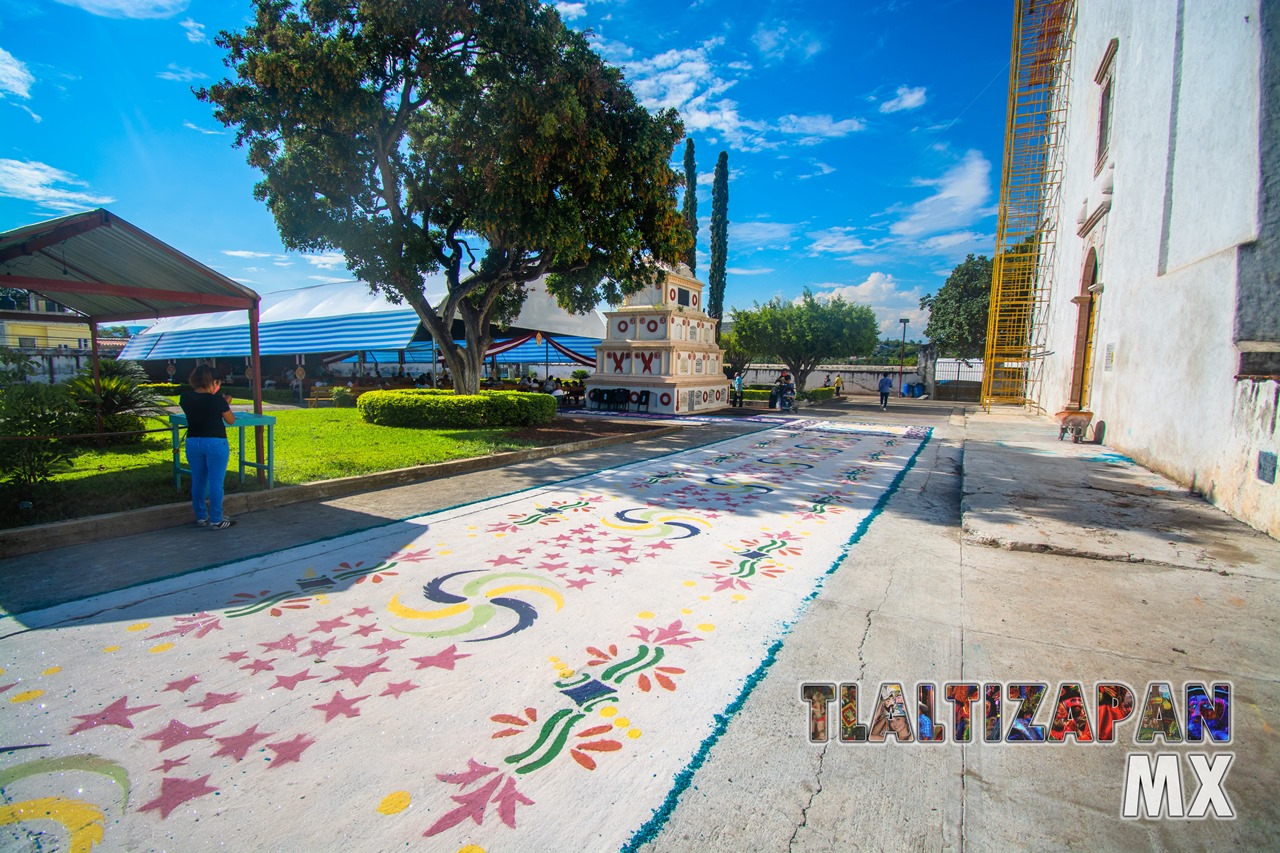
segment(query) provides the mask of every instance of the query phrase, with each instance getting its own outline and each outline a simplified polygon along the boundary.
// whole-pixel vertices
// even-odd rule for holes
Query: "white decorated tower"
[[[596,347],[597,363],[595,374],[585,382],[588,389],[628,389],[633,410],[644,392],[649,391],[649,411],[670,414],[688,414],[727,407],[729,398],[729,384],[722,371],[722,352],[716,341],[716,320],[704,312],[703,283],[695,279],[686,264],[681,264],[673,271],[668,271],[664,280],[628,297],[620,308],[605,313],[607,320],[607,337]]]

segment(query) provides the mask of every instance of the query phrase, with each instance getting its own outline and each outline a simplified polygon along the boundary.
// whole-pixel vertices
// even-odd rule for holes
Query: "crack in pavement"
[[[808,813],[818,795],[822,793],[822,774],[825,758],[831,742],[829,739],[823,746],[819,753],[817,770],[815,778],[816,788],[811,794],[807,802],[802,809],[800,821],[795,828],[788,844],[788,853],[793,850],[799,832],[807,826]]]

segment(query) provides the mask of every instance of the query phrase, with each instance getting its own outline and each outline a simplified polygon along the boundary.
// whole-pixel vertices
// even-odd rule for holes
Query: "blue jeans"
[[[186,455],[192,479],[192,502],[196,520],[208,519],[212,524],[220,523],[223,515],[224,480],[229,460],[229,442],[223,438],[188,437],[186,441]],[[209,504],[206,512],[206,498]]]

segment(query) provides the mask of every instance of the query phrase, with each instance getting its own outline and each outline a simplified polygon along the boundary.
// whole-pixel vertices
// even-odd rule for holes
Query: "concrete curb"
[[[646,438],[656,438],[680,432],[685,427],[674,425],[633,433],[629,433],[511,452],[277,488],[267,491],[230,494],[224,499],[224,511],[231,516],[302,502],[323,500],[356,493],[446,477],[610,446]],[[39,525],[0,532],[0,558],[13,557],[103,539],[125,536],[188,524],[191,520],[190,500],[181,502]]]

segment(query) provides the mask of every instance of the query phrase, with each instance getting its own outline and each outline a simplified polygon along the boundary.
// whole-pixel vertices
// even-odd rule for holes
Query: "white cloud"
[[[343,277],[316,275],[312,275],[307,278],[323,283],[345,283],[355,281],[354,277],[348,276]]]
[[[711,172],[699,173],[697,177],[697,185],[700,186],[710,187],[714,185],[714,171]],[[741,177],[742,173],[737,169],[730,167],[729,169],[728,180],[731,185]]]
[[[896,89],[894,98],[881,104],[878,110],[882,113],[891,113],[900,111],[916,109],[924,104],[926,100],[926,87],[913,87],[901,86]]]
[[[937,252],[943,252],[966,246],[971,246],[988,242],[992,242],[995,238],[972,231],[967,230],[937,235],[921,241],[921,246],[927,250]]]
[[[643,105],[650,110],[670,108],[679,111],[688,133],[717,133],[730,148],[751,152],[780,147],[784,141],[814,144],[863,129],[863,122],[855,117],[838,120],[829,115],[802,116],[792,114],[783,117],[774,123],[741,115],[738,103],[726,94],[740,81],[735,77],[751,69],[744,62],[716,63],[711,54],[725,44],[722,38],[709,39],[694,48],[672,49],[648,58],[633,59],[634,52],[624,44],[595,38],[592,43],[606,58],[623,66],[632,88]],[[798,140],[784,138],[798,136]]]
[[[221,250],[221,253],[228,256],[245,259],[262,259],[269,258],[284,259],[285,256],[271,253],[260,252],[248,250]]]
[[[811,232],[806,235],[814,242],[810,243],[808,254],[812,256],[827,254],[846,255],[870,248],[854,235],[855,229],[848,227],[832,227],[821,231]]]
[[[819,38],[807,32],[793,33],[786,22],[776,21],[771,25],[760,23],[752,37],[752,41],[763,56],[769,61],[780,61],[794,54],[805,60],[810,59],[824,48]]]
[[[966,227],[992,212],[985,207],[991,193],[990,182],[991,165],[978,150],[969,150],[962,161],[954,166],[939,179],[917,179],[916,185],[936,188],[932,195],[912,205],[906,215],[891,226],[892,234],[904,237],[917,237]]]
[[[114,198],[75,189],[71,187],[86,187],[87,183],[68,173],[40,162],[0,159],[0,195],[33,202],[42,207],[66,213],[93,208],[114,202]]]
[[[304,255],[303,257],[310,265],[326,270],[345,269],[346,265],[346,260],[344,255],[339,252],[327,252],[315,255]],[[350,280],[350,277],[342,279],[337,279],[343,281]]]
[[[772,274],[775,270],[772,268],[745,268],[731,267],[726,269],[727,274],[742,276],[750,276]]]
[[[800,174],[797,179],[804,180],[823,176],[836,172],[835,168],[823,162],[814,160],[810,161],[816,170],[808,174]]]
[[[180,22],[180,26],[185,30],[188,41],[192,43],[209,43],[205,33],[205,25],[197,22],[192,18],[188,18]]]
[[[555,7],[562,18],[567,21],[576,19],[582,17],[586,14],[586,4],[581,2],[555,2]]]
[[[43,118],[24,104],[16,104],[16,106],[24,111],[37,123],[41,123]]]
[[[838,296],[845,301],[870,307],[878,319],[881,337],[896,337],[902,334],[901,318],[909,319],[908,337],[919,337],[927,324],[928,311],[919,308],[919,299],[923,295],[919,287],[905,288],[892,275],[877,271],[870,273],[868,277],[858,284],[826,283],[815,285],[816,296],[830,298]]]
[[[211,130],[202,128],[190,121],[184,121],[183,124],[184,127],[206,135],[225,135],[225,131]]]
[[[802,144],[814,144],[828,138],[840,138],[865,128],[865,123],[855,117],[836,121],[832,116],[823,114],[804,116],[789,114],[780,118],[778,124],[779,132],[790,135],[798,135],[806,137],[800,140]]]
[[[203,73],[195,71],[189,68],[170,63],[167,67],[166,71],[157,72],[157,76],[161,79],[183,82],[190,82],[195,80],[206,79],[207,75]]]
[[[24,63],[0,47],[0,97],[4,97],[6,93],[15,95],[24,99],[30,99],[30,88],[36,80]]]
[[[728,227],[729,233],[729,242],[735,252],[768,248],[778,248],[787,249],[794,238],[797,226],[793,224],[770,222],[750,222],[740,223],[730,222]]]
[[[60,3],[80,8],[92,14],[112,18],[128,18],[137,19],[166,18],[178,14],[188,6],[188,0],[56,0]]]

